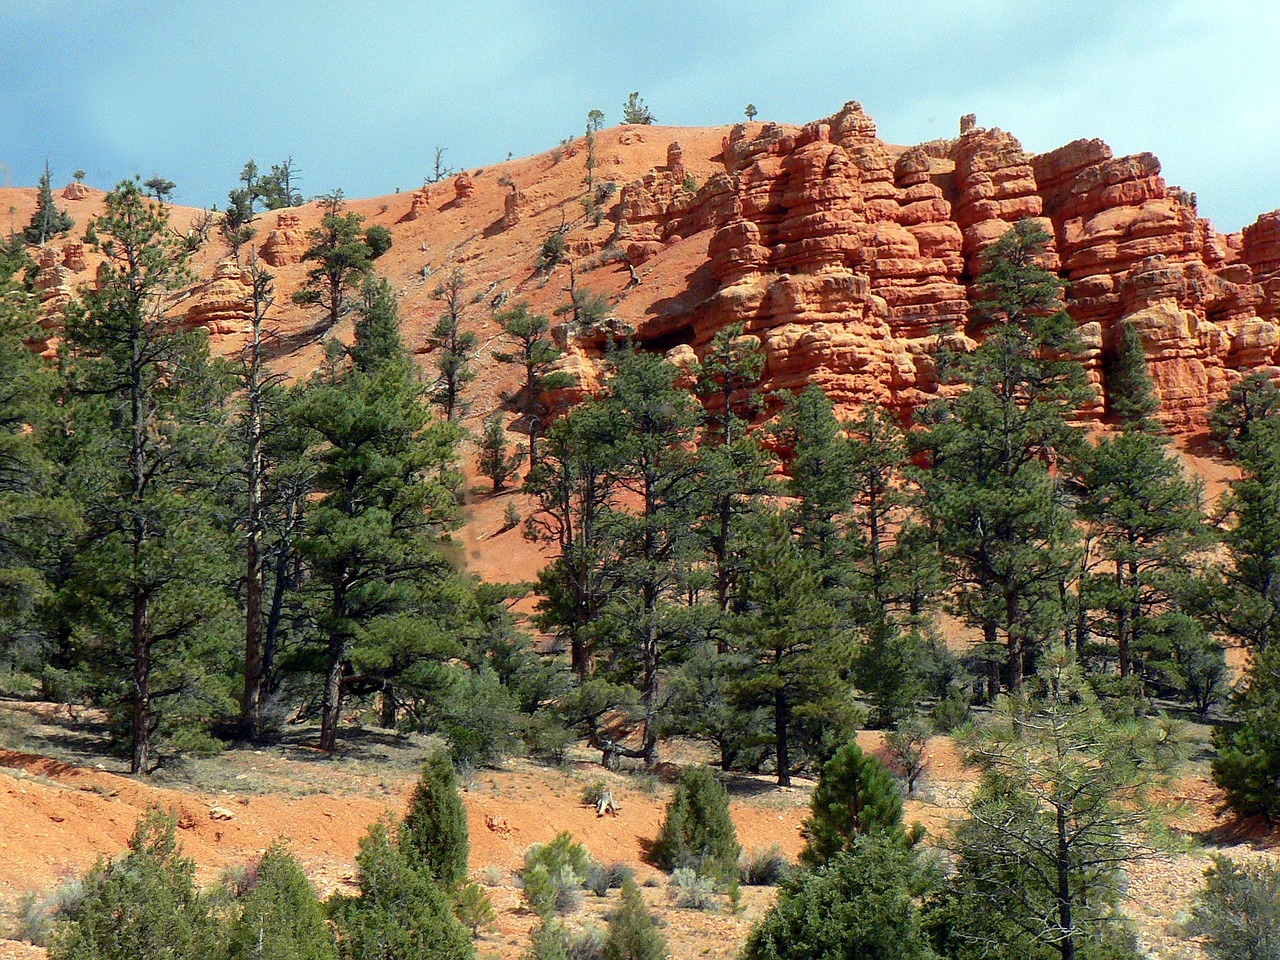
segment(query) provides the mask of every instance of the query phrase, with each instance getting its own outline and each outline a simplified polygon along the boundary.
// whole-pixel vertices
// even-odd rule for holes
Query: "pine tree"
[[[194,886],[195,862],[181,855],[173,818],[153,808],[140,817],[125,856],[112,863],[101,859],[83,880],[83,894],[71,914],[67,929],[49,949],[52,960],[200,960],[206,956],[216,932],[207,907]]]
[[[1280,781],[1280,644],[1273,644],[1262,650],[1255,651],[1243,681],[1233,696],[1228,713],[1230,724],[1216,730],[1214,736],[1215,754],[1212,764],[1213,781],[1224,791],[1226,805],[1241,817],[1262,815],[1272,824],[1280,819],[1280,792],[1275,788]]]
[[[772,718],[774,755],[779,786],[790,786],[791,774],[804,758],[817,759],[850,734],[860,719],[850,688],[840,677],[851,655],[834,610],[824,596],[813,560],[801,553],[780,515],[763,515],[748,537],[752,543],[740,593],[740,613],[735,624],[737,648],[747,661],[733,686],[736,700],[744,706],[759,708]]]
[[[851,506],[853,494],[848,445],[829,399],[817,386],[810,386],[789,400],[781,421],[782,439],[790,448],[790,492],[797,502],[793,512],[792,524],[798,532],[802,549],[814,555],[820,567],[823,587],[829,590],[842,580],[839,528],[838,520]]]
[[[470,845],[466,814],[459,792],[451,758],[446,751],[436,750],[426,761],[399,833],[399,848],[411,866],[430,875],[446,890],[456,890],[466,878]]]
[[[70,231],[74,225],[74,221],[66,211],[59,210],[56,206],[51,187],[51,173],[46,160],[45,168],[39,182],[36,209],[29,224],[23,231],[23,237],[26,242],[42,246],[56,235]]]
[[[984,653],[989,659],[988,693],[994,696],[1000,686],[997,653],[1001,639],[1008,688],[1016,692],[1035,651],[1058,632],[1063,618],[1062,584],[1070,581],[1078,559],[1077,534],[1050,463],[1073,452],[1080,442],[1079,431],[1068,424],[1068,416],[1089,395],[1080,364],[1069,355],[1076,347],[1075,325],[1062,307],[1062,281],[1037,263],[1050,239],[1033,221],[1022,220],[984,252],[975,315],[983,340],[971,353],[942,359],[969,389],[953,401],[940,401],[920,414],[926,428],[915,442],[928,455],[930,469],[922,477],[925,513],[948,560],[949,574],[960,583],[957,606],[969,621],[984,631]]]
[[[216,505],[214,476],[224,475],[226,383],[209,364],[206,333],[177,330],[166,315],[172,291],[186,279],[178,238],[168,229],[167,211],[145,199],[135,183],[127,180],[109,194],[94,227],[105,260],[96,288],[85,293],[84,305],[68,309],[65,329],[70,380],[68,415],[75,417],[76,436],[68,446],[69,483],[83,507],[90,536],[76,557],[68,588],[83,637],[94,646],[94,655],[81,661],[90,686],[131,748],[131,772],[151,772],[159,740],[190,746],[207,743],[206,722],[227,710],[232,608],[226,587],[230,580],[231,537]]]
[[[439,534],[454,516],[459,478],[454,469],[457,425],[444,423],[429,424],[421,389],[399,336],[393,296],[384,284],[374,284],[358,326],[352,368],[316,377],[304,397],[298,414],[322,441],[315,487],[322,496],[309,502],[305,532],[298,544],[312,571],[311,590],[323,609],[318,622],[325,635],[325,683],[322,701],[320,748],[334,750],[345,691],[357,681],[350,673],[360,646],[394,639],[399,649],[430,657],[442,655],[450,644],[430,617],[422,617],[423,605],[432,603],[449,579],[449,567],[439,548]]]
[[[459,418],[467,410],[462,398],[463,390],[477,375],[471,364],[478,351],[479,341],[476,333],[461,329],[465,304],[463,295],[466,279],[463,270],[455,269],[433,292],[434,299],[441,300],[445,308],[427,339],[427,346],[436,352],[435,363],[439,378],[431,393],[431,400],[438,405],[447,420]]]
[[[599,519],[602,540],[612,546],[601,570],[606,599],[604,611],[612,677],[637,689],[640,698],[640,747],[623,751],[624,755],[638,754],[647,764],[656,762],[663,701],[661,687],[664,670],[690,642],[686,578],[697,548],[693,528],[702,491],[696,456],[690,451],[702,413],[688,393],[676,387],[677,370],[663,359],[627,350],[617,355],[607,397],[601,401],[600,415],[613,431],[607,468],[627,508],[607,506]]]
[[[324,909],[297,861],[281,841],[275,841],[253,866],[253,886],[239,901],[233,918],[225,930],[227,960],[260,960],[269,956],[273,960],[336,960],[338,951],[332,930],[326,922]]]
[[[881,836],[899,842],[918,837],[918,827],[909,833],[904,829],[902,796],[889,770],[877,759],[864,753],[855,739],[850,739],[825,764],[811,800],[811,816],[806,820],[803,830],[807,843],[800,860],[809,867],[820,867],[841,853],[853,850],[860,837]]]
[[[626,878],[621,889],[622,904],[609,916],[607,937],[602,952],[603,960],[667,960],[669,953],[666,942],[657,928],[655,921],[645,905],[640,889],[632,878]]]
[[[481,474],[491,479],[494,493],[502,492],[510,479],[514,476],[522,457],[517,453],[510,453],[507,443],[507,433],[501,411],[496,412],[484,421],[484,428],[480,441],[480,452],[478,460],[478,468]]]
[[[319,199],[324,212],[319,226],[308,231],[311,246],[302,255],[303,261],[316,263],[308,271],[303,286],[293,294],[293,302],[303,305],[318,305],[326,314],[325,329],[333,330],[346,312],[353,288],[371,270],[372,252],[360,231],[365,218],[355,213],[341,213],[344,203],[342,192],[338,190]]]
[[[739,858],[741,851],[729,810],[728,794],[708,766],[693,766],[683,770],[675,792],[667,807],[665,817],[653,849],[654,861],[664,869],[671,871],[684,867],[692,868],[700,875],[728,884],[736,882]]]
[[[528,438],[528,462],[530,473],[538,467],[538,439],[547,431],[549,411],[544,401],[544,395],[549,391],[569,386],[571,381],[567,374],[552,371],[552,367],[562,354],[550,336],[549,321],[544,315],[531,313],[527,304],[522,301],[495,317],[512,349],[493,354],[498,361],[518,366],[522,372],[518,391],[504,395],[504,400],[515,405],[520,412]]]
[[[969,907],[959,912],[968,926],[963,936],[1029,955],[1045,948],[1068,960],[1117,933],[1115,915],[1124,864],[1155,852],[1159,812],[1154,806],[1150,790],[1166,782],[1182,757],[1178,731],[1164,721],[1108,721],[1070,654],[1060,645],[1045,653],[1039,673],[1021,694],[1000,699],[991,723],[973,732],[965,743],[969,759],[982,770],[978,791],[969,804],[969,817],[956,828],[954,846],[960,864],[953,895]]]
[[[1147,366],[1145,347],[1136,327],[1131,323],[1124,323],[1119,333],[1106,378],[1108,407],[1111,414],[1123,427],[1140,428],[1150,426],[1152,416],[1160,409],[1153,382]]]

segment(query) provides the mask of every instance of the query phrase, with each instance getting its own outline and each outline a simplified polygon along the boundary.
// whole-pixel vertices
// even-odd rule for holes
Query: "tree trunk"
[[[789,749],[789,704],[781,682],[775,692],[775,729],[777,772],[777,782],[779,786],[791,787]],[[782,649],[776,649],[775,654],[775,668],[780,671],[783,655]]]
[[[1062,938],[1057,945],[1063,960],[1074,960],[1075,950],[1070,881],[1070,849],[1068,841],[1065,812],[1060,805],[1056,811],[1057,847],[1056,851],[1058,920]]]
[[[152,715],[150,617],[149,603],[143,591],[135,587],[131,625],[132,681],[132,704],[131,731],[132,735],[130,773],[150,773],[151,757],[151,737]]]
[[[331,620],[327,650],[329,660],[326,674],[322,705],[319,749],[330,754],[335,750],[342,703],[342,682],[347,644],[346,629],[347,612],[345,606],[345,573],[342,573],[335,586],[331,610]]]

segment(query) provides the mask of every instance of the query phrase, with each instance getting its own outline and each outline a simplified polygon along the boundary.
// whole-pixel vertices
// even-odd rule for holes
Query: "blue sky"
[[[308,196],[340,187],[351,197],[415,188],[431,168],[436,145],[455,167],[475,167],[544,150],[584,127],[587,110],[599,107],[616,124],[628,92],[638,89],[661,124],[712,125],[737,121],[750,100],[765,120],[798,123],[830,115],[847,99],[860,99],[885,139],[903,144],[956,134],[960,115],[974,111],[980,124],[1010,129],[1029,150],[1045,151],[1080,136],[1101,136],[1119,153],[1149,150],[1161,157],[1168,180],[1198,193],[1200,211],[1223,230],[1236,229],[1280,204],[1280,56],[1280,3],[1270,0],[902,0],[826,2],[745,0],[570,2],[566,0],[477,0],[471,3],[299,0],[3,0],[0,8],[0,183],[34,185],[47,155],[59,184],[81,167],[92,185],[108,187],[127,175],[160,173],[177,183],[177,202],[221,205],[247,158],[264,168],[292,154]]]

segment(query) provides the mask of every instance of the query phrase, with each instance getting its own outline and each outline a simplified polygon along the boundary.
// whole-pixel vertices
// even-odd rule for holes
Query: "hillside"
[[[589,391],[607,335],[625,335],[684,364],[701,352],[719,329],[738,322],[761,341],[767,360],[763,386],[770,394],[817,382],[843,407],[874,399],[905,412],[939,392],[932,356],[941,342],[964,343],[981,250],[1021,217],[1039,218],[1056,239],[1047,264],[1067,280],[1095,398],[1081,413],[1090,420],[1107,418],[1105,372],[1120,324],[1133,324],[1142,335],[1168,425],[1187,436],[1202,433],[1206,411],[1245,370],[1275,371],[1280,340],[1280,211],[1262,216],[1241,234],[1221,235],[1196,214],[1194,193],[1166,184],[1152,154],[1116,158],[1101,140],[1077,141],[1043,155],[1029,155],[1011,134],[963,119],[959,138],[907,147],[883,143],[859,105],[851,102],[832,117],[798,128],[751,124],[705,129],[624,125],[594,135],[594,182],[618,185],[595,226],[583,211],[588,143],[582,137],[537,156],[464,172],[413,192],[349,202],[346,208],[390,229],[395,245],[377,264],[398,290],[408,344],[419,353],[440,306],[431,297],[442,275],[463,269],[471,302],[466,321],[484,343],[470,405],[476,422],[493,410],[508,373],[492,361],[495,306],[521,298],[548,315],[568,302],[571,283],[608,298],[611,321],[597,329],[564,330],[565,367]],[[322,212],[316,203],[259,215],[255,245],[278,278],[271,323],[279,337],[277,366],[294,375],[317,366],[327,337],[350,338],[345,324],[330,332],[288,300],[306,271],[298,261]],[[245,311],[239,273],[215,230],[192,263],[202,281],[176,309],[186,323],[208,327],[218,352],[233,353],[242,341]],[[41,252],[41,286],[50,312],[93,273],[93,253],[65,239]],[[81,228],[101,206],[102,193],[71,186],[62,201]],[[25,223],[34,207],[33,190],[0,190],[15,223]],[[564,234],[564,259],[549,272],[538,268],[541,245],[556,231]],[[188,230],[198,211],[174,206],[173,224],[180,233]]]

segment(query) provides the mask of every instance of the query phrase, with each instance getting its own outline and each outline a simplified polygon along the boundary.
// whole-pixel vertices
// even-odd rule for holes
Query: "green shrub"
[[[1215,783],[1223,789],[1227,805],[1239,815],[1247,817],[1261,814],[1271,821],[1280,820],[1280,790],[1275,789],[1280,780],[1280,645],[1274,645],[1256,655],[1243,686],[1233,699],[1230,712],[1232,724],[1217,731],[1214,737],[1217,754],[1212,762],[1212,774]]]
[[[718,883],[715,878],[698,874],[692,867],[679,867],[673,871],[668,887],[668,895],[677,907],[702,911],[713,909],[716,904],[715,896]]]
[[[538,925],[531,931],[529,948],[523,956],[523,960],[572,960],[571,947],[571,939],[565,926],[553,916],[544,915]]]
[[[777,844],[765,848],[755,848],[741,858],[739,870],[741,883],[748,886],[775,886],[785,880],[791,869],[790,863]]]
[[[199,960],[207,955],[208,945],[214,940],[214,929],[205,904],[194,887],[195,862],[183,857],[176,839],[175,820],[155,807],[141,816],[129,844],[129,853],[115,862],[100,861],[83,880],[83,893],[77,906],[69,914],[69,923],[63,935],[56,937],[48,953],[53,960]]]
[[[491,925],[495,918],[495,912],[488,892],[475,881],[469,881],[459,887],[455,896],[454,910],[458,920],[471,931],[473,938],[478,936],[481,928]]]
[[[337,960],[337,946],[332,930],[326,922],[323,908],[297,861],[281,842],[275,842],[263,855],[252,869],[248,888],[240,900],[226,932],[226,954],[229,960],[258,960],[264,956],[275,960]]]
[[[584,886],[598,896],[602,897],[606,896],[609,890],[622,887],[628,880],[633,880],[635,875],[634,869],[624,862],[614,861],[607,864],[602,864],[592,861],[587,867],[584,882]]]
[[[666,810],[666,816],[653,850],[654,862],[664,869],[672,871],[681,868],[690,868],[700,875],[722,883],[736,883],[740,850],[730,813],[727,792],[708,767],[696,766],[683,771],[675,793]]]
[[[425,762],[399,833],[399,846],[409,864],[432,877],[448,889],[455,889],[466,879],[469,854],[469,832],[465,808],[462,802],[451,758],[447,751],[437,750]]]
[[[802,871],[784,886],[776,905],[751,932],[741,954],[742,960],[927,960],[933,956],[923,930],[920,912],[913,894],[920,883],[914,854],[910,847],[881,836],[859,837],[816,870]]]
[[[364,242],[370,249],[372,259],[377,259],[388,251],[392,246],[393,238],[389,229],[382,225],[372,225],[364,232]]]
[[[414,868],[394,842],[386,822],[374,824],[361,843],[357,858],[359,897],[334,897],[331,912],[340,933],[340,956],[345,960],[474,960],[474,949],[468,931],[459,923],[443,890],[430,875]]]
[[[855,740],[850,740],[825,764],[811,800],[811,816],[804,824],[804,834],[808,842],[801,856],[802,862],[811,867],[821,866],[841,851],[850,849],[860,836],[883,835],[900,841],[906,837],[902,822],[903,803],[899,789],[888,769],[877,759],[864,753]]]
[[[1193,915],[1192,932],[1205,938],[1206,951],[1216,960],[1273,960],[1280,955],[1280,870],[1271,865],[1240,866],[1224,857],[1214,857],[1214,864],[1206,873],[1207,885],[1200,895]]]
[[[958,684],[950,684],[947,689],[946,694],[935,703],[931,713],[931,717],[935,731],[940,734],[949,734],[964,724],[968,722],[970,715],[971,699],[968,691]]]
[[[603,796],[609,789],[606,783],[603,779],[598,778],[585,785],[581,793],[581,800],[584,806],[595,807]]]
[[[557,230],[551,233],[545,238],[540,250],[538,261],[539,268],[550,271],[564,259],[565,239],[564,234]]]
[[[559,833],[550,843],[533,845],[526,853],[521,878],[526,902],[533,911],[544,918],[556,913],[563,913],[577,908],[581,901],[581,890],[590,860],[586,847],[574,841],[568,831]]]
[[[622,904],[609,918],[608,933],[602,952],[603,960],[665,960],[669,955],[667,946],[645,904],[639,887],[629,878],[622,886]]]

